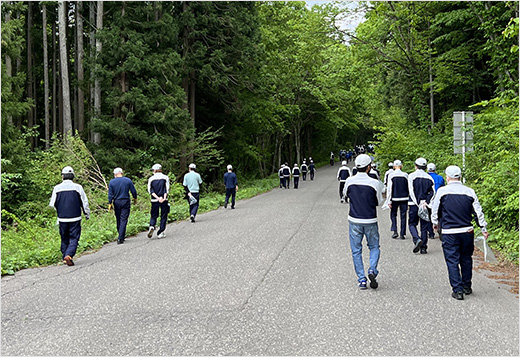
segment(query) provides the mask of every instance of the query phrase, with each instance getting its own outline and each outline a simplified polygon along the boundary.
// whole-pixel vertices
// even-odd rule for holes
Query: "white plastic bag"
[[[430,219],[427,202],[423,200],[423,201],[420,202],[418,210],[418,216],[422,219],[429,222],[430,220]]]
[[[475,237],[474,242],[475,246],[484,252],[484,260],[487,262],[492,263],[496,263],[498,262],[493,252],[490,248],[484,236],[480,235],[480,236]]]
[[[194,196],[190,195],[189,196],[189,204],[190,206],[195,204],[197,203],[197,199]]]

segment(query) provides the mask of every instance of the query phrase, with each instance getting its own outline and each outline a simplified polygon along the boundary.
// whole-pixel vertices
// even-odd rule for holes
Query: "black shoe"
[[[394,231],[391,237],[394,239],[397,239],[398,237],[398,236],[397,232]]]
[[[403,235],[401,236],[400,237],[401,240],[405,240],[407,238]]]
[[[459,292],[454,292],[452,293],[452,297],[458,300],[464,300],[464,293],[461,291],[457,291]]]
[[[196,216],[192,215],[190,217],[191,222],[194,223],[195,223],[195,217]]]
[[[233,206],[231,206],[231,209],[235,209],[235,207]]]
[[[225,203],[224,207],[226,210],[227,206],[227,203]]]
[[[427,254],[427,252],[426,248],[421,248],[420,250],[420,254]]]
[[[465,295],[469,295],[472,294],[472,288],[470,287],[463,287],[463,292]]]
[[[123,244],[124,242],[124,240],[117,240],[117,244]]]
[[[419,252],[422,245],[422,241],[419,239],[418,239],[415,244],[413,251],[413,253],[415,253]]]
[[[370,281],[370,284],[369,284],[372,289],[377,289],[378,285],[377,281],[376,280],[376,274],[375,276],[374,272],[369,272],[368,277]]]

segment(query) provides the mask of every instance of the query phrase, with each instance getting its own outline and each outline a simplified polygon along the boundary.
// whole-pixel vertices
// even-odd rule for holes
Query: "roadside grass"
[[[42,210],[41,216],[29,221],[23,221],[6,211],[2,210],[2,219],[11,218],[15,222],[8,229],[2,230],[1,241],[1,275],[13,275],[18,270],[61,263],[60,240],[59,231],[54,210],[49,207]],[[77,256],[83,253],[98,250],[105,244],[117,240],[116,224],[113,212],[101,207],[104,198],[99,194],[94,197],[89,196],[92,211],[90,220],[83,219],[81,237],[78,245]],[[138,200],[137,205],[132,205],[131,212],[127,228],[127,236],[131,236],[147,230],[150,216],[150,204],[144,181],[135,182],[138,193]],[[265,179],[247,180],[241,182],[236,196],[237,200],[247,199],[268,191],[278,186],[279,182],[276,174]],[[189,217],[187,200],[182,199],[182,187],[178,184],[174,184],[175,191],[170,200],[171,208],[168,218],[168,222],[183,221]],[[201,194],[199,214],[217,209],[224,204],[225,195],[214,191]]]

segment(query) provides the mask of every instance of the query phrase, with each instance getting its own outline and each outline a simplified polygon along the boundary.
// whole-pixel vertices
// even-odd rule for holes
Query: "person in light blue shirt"
[[[199,195],[200,185],[203,182],[200,175],[196,171],[195,173],[196,166],[193,162],[189,166],[189,172],[184,175],[183,184],[187,193],[187,197],[190,209],[190,219],[193,224],[199,207]]]
[[[440,187],[445,186],[445,182],[444,178],[440,175],[436,173],[436,165],[433,163],[429,163],[427,166],[427,170],[429,175],[433,178],[435,185],[434,189],[436,193]],[[430,223],[428,226],[428,232],[429,238],[435,238],[434,233],[433,227]],[[441,234],[439,230],[439,238]]]

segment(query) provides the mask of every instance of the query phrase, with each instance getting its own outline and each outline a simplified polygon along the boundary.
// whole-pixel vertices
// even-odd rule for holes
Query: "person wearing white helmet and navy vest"
[[[304,159],[302,164],[301,167],[301,172],[303,180],[304,181],[306,181],[306,176],[308,171],[308,167],[306,163],[306,159]]]
[[[461,171],[458,166],[448,166],[445,171],[448,184],[437,191],[432,203],[432,223],[435,230],[442,229],[442,246],[448,271],[449,279],[452,289],[452,297],[458,300],[463,300],[465,295],[472,294],[472,256],[474,249],[474,229],[472,223],[474,217],[484,237],[487,241],[489,234],[486,228],[487,224],[480,204],[474,190],[460,183]]]
[[[388,187],[388,175],[394,171],[394,162],[389,162],[388,165],[388,170],[385,172],[384,177],[383,183],[385,187]]]
[[[83,212],[87,221],[90,217],[90,211],[87,197],[82,186],[73,182],[74,174],[72,167],[66,166],[62,171],[62,182],[54,187],[49,206],[56,208],[59,225],[59,230],[61,238],[61,250],[63,262],[69,266],[75,265],[72,259],[76,253],[81,233],[81,223],[82,217],[81,212]]]
[[[377,208],[383,201],[380,184],[375,180],[371,178],[367,175],[370,169],[371,160],[369,156],[364,154],[359,154],[355,160],[355,165],[358,170],[357,176],[349,177],[346,181],[343,193],[343,196],[350,201],[350,207],[348,216],[349,226],[349,237],[355,271],[358,278],[358,287],[363,290],[367,288],[367,279],[364,270],[362,252],[362,244],[363,236],[366,236],[368,246],[370,251],[369,258],[370,265],[367,273],[370,280],[370,287],[375,289],[379,286],[376,278],[379,272],[377,268],[380,256],[378,222],[377,221]]]
[[[231,209],[235,209],[235,204],[236,192],[238,189],[238,183],[236,174],[233,171],[232,165],[227,165],[227,171],[224,175],[224,182],[226,191],[224,208],[227,208],[228,203],[231,196]]]
[[[293,185],[294,189],[298,189],[300,172],[300,168],[299,168],[297,163],[295,163],[293,168],[292,171],[293,181]]]
[[[419,217],[419,206],[424,202],[429,205],[435,193],[433,178],[425,172],[427,164],[427,160],[421,157],[415,161],[416,170],[408,176],[409,194],[410,194],[409,205],[409,229],[412,236],[414,245],[413,252],[416,253],[420,251],[421,254],[427,254],[428,228],[430,222]],[[420,237],[417,228],[420,221],[421,231]]]
[[[394,239],[400,238],[405,240],[407,214],[409,197],[408,174],[402,171],[401,172],[402,164],[401,160],[395,160],[392,172],[388,176],[387,181],[388,185],[386,202],[391,209],[390,213],[392,237]],[[400,234],[397,233],[397,215],[398,209],[400,212]]]
[[[151,196],[151,215],[147,237],[152,238],[160,211],[161,220],[159,229],[157,232],[157,238],[164,238],[168,218],[168,214],[170,210],[170,206],[168,202],[168,196],[170,184],[168,176],[162,173],[162,166],[159,164],[154,164],[152,168],[154,174],[148,179],[148,191]]]
[[[337,179],[339,182],[339,188],[340,202],[345,202],[345,198],[343,196],[343,191],[347,178],[351,176],[351,172],[349,166],[348,168],[347,163],[346,161],[342,161],[342,165],[339,169],[337,173]]]
[[[287,190],[288,189],[290,188],[291,174],[291,170],[287,162],[284,165],[282,172],[283,172],[284,180],[284,186]]]

